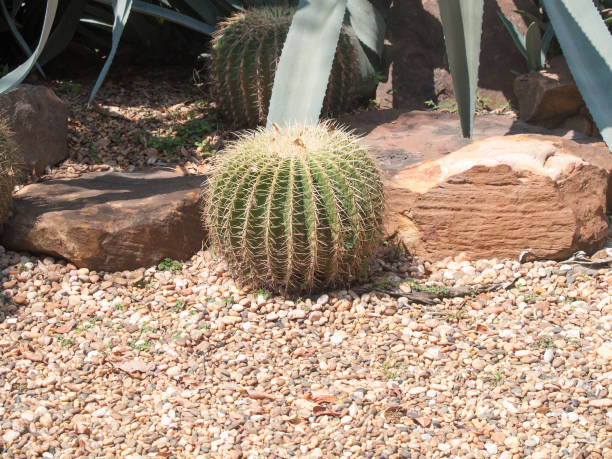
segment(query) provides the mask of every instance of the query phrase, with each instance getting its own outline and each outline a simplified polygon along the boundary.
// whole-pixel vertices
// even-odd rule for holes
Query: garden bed
[[[3,298],[0,316],[0,453],[17,456],[72,457],[76,456],[303,457],[419,457],[423,456],[510,457],[606,456],[612,453],[610,441],[612,273],[606,266],[584,268],[557,262],[518,263],[512,260],[471,260],[463,255],[431,265],[387,249],[381,252],[367,284],[307,297],[280,297],[234,283],[223,261],[206,249],[185,261],[167,260],[139,270],[112,273],[88,271],[54,258],[0,251]],[[55,86],[70,105],[70,158],[45,177],[75,177],[86,171],[137,169],[144,166],[174,165],[194,174],[207,172],[210,155],[226,137],[201,93],[193,94],[191,84],[161,79],[157,88],[137,79],[103,87],[97,100],[111,112],[85,111],[86,90],[60,82]],[[173,138],[192,117],[207,123],[204,143],[185,134],[179,145]],[[495,291],[445,298],[453,287],[500,285]],[[430,304],[411,303],[407,298],[416,292],[431,292],[442,298]]]

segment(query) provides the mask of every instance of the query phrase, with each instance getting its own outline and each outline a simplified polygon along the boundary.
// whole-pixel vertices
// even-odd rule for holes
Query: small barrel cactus
[[[15,179],[14,170],[16,154],[16,145],[13,139],[13,134],[5,120],[0,117],[0,223],[4,222],[8,214],[11,203],[12,193],[15,183]]]
[[[284,293],[302,291],[310,292],[324,288],[346,285],[363,273],[368,261],[380,239],[384,209],[383,186],[380,172],[372,158],[350,133],[327,124],[315,126],[297,126],[249,132],[229,146],[208,184],[204,216],[214,250],[223,255],[235,274],[253,285]]]
[[[220,24],[213,38],[210,60],[213,93],[219,110],[223,117],[237,127],[254,127],[265,124],[276,70],[282,49],[295,9],[289,6],[275,6],[249,9],[236,14]],[[356,51],[350,37],[342,28],[321,115],[327,117],[344,112],[353,105],[360,82],[359,64]]]

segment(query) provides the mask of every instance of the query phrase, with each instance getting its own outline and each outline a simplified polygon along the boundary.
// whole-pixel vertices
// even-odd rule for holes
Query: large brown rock
[[[423,162],[400,170],[387,180],[389,213],[387,232],[396,235],[411,253],[425,259],[437,260],[463,252],[474,258],[516,258],[527,249],[526,259],[564,259],[579,249],[591,253],[601,248],[607,239],[608,223],[605,214],[609,172],[596,164],[605,162],[606,149],[600,150],[601,158],[593,158],[593,151],[584,150],[581,145],[561,137],[523,134],[479,140],[437,160]]]
[[[425,108],[424,102],[431,99],[440,101],[455,97],[448,66],[438,4],[438,0],[394,1],[387,20],[387,58],[391,67],[388,81],[379,85],[377,92],[377,99],[382,108]],[[524,17],[514,11],[518,9],[536,12],[534,0],[485,0],[479,74],[479,91],[481,95],[491,98],[494,102],[501,104],[513,99],[513,70],[521,73],[527,70],[525,60],[516,47],[496,12],[498,8],[509,18],[523,35],[528,27]]]
[[[0,95],[0,115],[7,117],[10,126],[15,133],[15,137],[18,147],[18,157],[27,173],[42,174],[46,166],[52,166],[65,159],[68,153],[67,146],[67,127],[68,107],[54,93],[52,89],[41,86],[23,84],[5,93]]]
[[[561,56],[552,60],[549,66],[545,69],[517,76],[514,81],[514,92],[518,99],[520,119],[530,123],[534,123],[549,128],[556,128],[561,127],[574,130],[588,136],[598,136],[598,130],[590,115],[583,99],[575,83],[565,60]]]
[[[364,136],[362,141],[372,149],[387,176],[392,176],[402,169],[416,163],[438,159],[469,144],[471,140],[462,137],[458,115],[437,111],[418,111],[382,110],[363,112],[340,119],[340,123],[348,126]],[[497,136],[520,134],[541,134],[563,136],[576,142],[566,144],[567,148],[573,148],[577,154],[586,157],[588,161],[604,169],[608,172],[612,172],[612,156],[604,143],[600,140],[588,137],[574,131],[558,130],[552,131],[542,127],[523,122],[512,116],[487,114],[476,116],[473,134],[474,140]],[[612,174],[609,174],[608,199],[608,209],[612,210]]]
[[[168,169],[134,173],[89,173],[75,179],[52,180],[28,185],[14,195],[14,215],[6,225],[3,237],[3,245],[14,250],[44,253],[68,259],[77,266],[98,270],[118,271],[151,265],[166,257],[185,260],[202,247],[205,235],[201,224],[199,202],[200,186],[206,177],[186,175]]]

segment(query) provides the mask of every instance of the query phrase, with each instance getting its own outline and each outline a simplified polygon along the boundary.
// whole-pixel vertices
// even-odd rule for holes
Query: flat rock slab
[[[89,173],[75,179],[54,180],[28,185],[14,195],[14,215],[4,227],[3,245],[14,250],[37,252],[68,259],[77,266],[94,270],[115,271],[128,270],[154,264],[166,257],[181,260],[190,257],[201,248],[206,236],[201,224],[199,195],[204,176],[183,175],[172,170],[155,170],[135,173]]]
[[[605,213],[609,171],[599,165],[606,163],[610,155],[606,148],[597,154],[573,141],[553,136],[523,134],[489,138],[475,142],[439,159],[423,162],[401,169],[386,180],[388,209],[387,232],[396,235],[401,243],[413,254],[427,260],[439,260],[464,252],[472,258],[518,258],[522,254],[524,260],[547,259],[566,259],[579,249],[591,254],[606,245],[608,225]]]

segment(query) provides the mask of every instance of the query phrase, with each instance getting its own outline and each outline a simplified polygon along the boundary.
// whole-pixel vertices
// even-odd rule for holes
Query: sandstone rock
[[[66,158],[68,153],[67,146],[67,124],[68,108],[54,93],[51,88],[22,84],[12,90],[0,95],[0,113],[6,116],[12,129],[15,133],[15,137],[18,147],[18,156],[27,173],[34,173],[39,175],[44,172],[45,167],[54,165]]]
[[[414,254],[425,259],[437,260],[463,252],[474,258],[516,258],[525,250],[529,250],[525,259],[565,259],[579,249],[591,253],[605,245],[609,225],[605,217],[608,171],[594,163],[605,161],[609,153],[602,147],[600,160],[592,159],[593,150],[585,152],[579,144],[560,137],[525,134],[490,138],[475,142],[442,158],[405,167],[387,180],[389,214],[387,232],[396,234],[401,242]]]
[[[2,245],[15,250],[38,252],[68,259],[77,266],[98,270],[114,271],[129,270],[154,264],[163,258],[185,259],[200,249],[205,238],[200,219],[199,192],[204,176],[186,176],[171,170],[155,170],[135,173],[89,173],[75,179],[54,180],[28,185],[14,195],[14,217],[6,224]]]
[[[437,0],[424,0],[420,1],[395,1],[387,17],[387,61],[391,63],[388,81],[380,84],[377,93],[377,100],[382,108],[423,108],[426,100],[433,99],[439,101],[454,97],[452,82],[449,72]],[[525,60],[517,49],[496,13],[498,8],[512,21],[521,33],[525,33],[528,25],[523,17],[514,10],[519,9],[535,12],[535,3],[531,0],[486,0],[485,4],[479,75],[479,91],[481,95],[489,97],[495,102],[504,103],[513,98],[512,84],[514,77],[510,70],[522,72],[527,70]]]
[[[564,119],[578,113],[585,104],[564,59],[554,59],[548,68],[517,76],[514,81],[514,90],[519,102],[520,118],[525,121],[534,122],[556,119]]]
[[[460,125],[457,115],[436,111],[416,111],[382,110],[363,112],[355,115],[343,117],[339,121],[364,136],[362,141],[372,149],[387,176],[393,176],[401,169],[420,162],[438,159],[469,144],[471,140],[462,138]],[[517,120],[513,116],[488,114],[476,116],[473,136],[475,140],[496,136],[516,134],[549,134],[563,135],[573,141],[564,145],[591,163],[612,173],[612,156],[603,142],[584,136],[579,133],[560,130],[553,131]],[[608,209],[612,211],[612,174],[610,174],[607,199]]]

